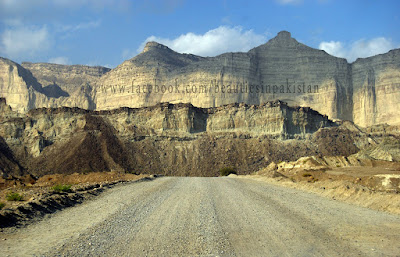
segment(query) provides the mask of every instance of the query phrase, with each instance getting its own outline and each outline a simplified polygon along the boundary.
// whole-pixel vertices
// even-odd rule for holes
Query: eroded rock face
[[[51,86],[52,85],[56,85],[69,94],[72,94],[75,89],[83,85],[89,84],[94,82],[98,78],[106,73],[111,70],[108,68],[97,66],[94,67],[81,65],[65,65],[46,63],[37,63],[23,62],[21,66],[30,71],[33,75],[43,87]]]
[[[400,118],[399,114],[400,108],[400,49],[396,49],[384,54],[362,59],[357,59],[352,65],[353,89],[353,103],[354,101],[353,121],[362,126],[369,126],[377,124],[386,123],[393,125],[400,125]]]
[[[154,105],[160,102],[185,102],[201,107],[214,107],[232,103],[260,104],[277,99],[282,100],[296,106],[307,106],[327,115],[331,118],[352,119],[351,76],[351,69],[346,60],[331,56],[323,51],[310,48],[298,42],[292,38],[289,32],[280,32],[277,36],[265,44],[255,48],[246,53],[228,53],[212,58],[203,58],[196,56],[179,54],[166,47],[154,42],[149,42],[142,53],[114,69],[100,79],[99,85],[96,89],[96,105],[98,109],[111,109],[121,106],[137,107]]]
[[[109,68],[101,67],[97,66],[93,67],[81,65],[64,65],[44,63],[35,63],[23,62],[21,66],[30,71],[33,75],[43,87],[43,93],[52,98],[58,98],[63,97],[67,98],[63,101],[62,106],[74,107],[78,107],[92,110],[96,108],[93,100],[94,96],[92,91],[92,87],[99,78],[110,70]],[[45,106],[37,106],[40,107],[47,107]]]
[[[166,47],[150,41],[141,54],[125,62],[101,78],[96,89],[96,105],[98,109],[110,109],[122,106],[136,107],[149,106],[162,102],[186,102],[201,107],[213,107],[238,102],[258,104],[277,99],[283,100],[293,106],[308,106],[332,119],[350,120],[363,127],[385,122],[394,125],[399,123],[396,113],[399,107],[398,95],[400,91],[400,50],[393,50],[386,54],[359,60],[349,65],[345,59],[333,57],[323,51],[314,49],[301,44],[291,37],[290,33],[283,31],[268,42],[245,53],[229,53],[210,58],[178,54]]]
[[[121,170],[125,171],[159,173],[174,175],[216,175],[220,167],[231,164],[242,166],[247,171],[249,164],[252,170],[269,162],[269,158],[288,158],[301,156],[305,152],[318,153],[317,148],[307,150],[306,143],[300,141],[310,138],[312,134],[321,128],[337,126],[326,117],[308,108],[293,108],[280,101],[276,101],[257,106],[241,104],[235,104],[212,108],[199,108],[189,104],[176,104],[163,103],[155,106],[136,109],[124,108],[106,111],[93,111],[76,108],[37,109],[31,110],[25,115],[11,112],[2,104],[0,135],[16,157],[27,171],[36,175],[42,175],[50,173],[66,173],[94,171]],[[296,139],[291,143],[280,143],[280,139]],[[289,150],[293,145],[297,145],[298,151]],[[210,170],[203,170],[204,165],[209,166]]]
[[[0,98],[0,149],[0,167],[4,175],[29,173],[38,176],[47,174],[58,173],[70,174],[76,172],[105,171],[127,171],[131,172],[186,176],[216,176],[220,168],[234,166],[242,174],[256,171],[272,162],[293,161],[305,156],[349,156],[358,153],[357,158],[380,159],[392,156],[395,161],[398,156],[398,144],[392,142],[400,142],[399,128],[392,126],[375,126],[364,131],[350,122],[331,122],[328,118],[309,108],[303,107],[293,108],[278,100],[259,105],[233,104],[210,108],[201,108],[188,104],[178,104],[162,103],[151,107],[133,108],[122,108],[111,110],[95,111],[67,107],[34,109],[25,114],[14,112]]]
[[[95,105],[93,101],[94,95],[93,96],[92,86],[97,79],[110,69],[99,67],[91,67],[78,65],[74,66],[38,63],[40,64],[23,63],[23,66],[4,58],[0,58],[0,96],[5,98],[13,110],[22,113],[24,113],[32,109],[44,107],[58,107],[63,106],[74,107],[78,107],[86,109],[95,109]]]
[[[311,48],[296,41],[289,32],[283,31],[266,43],[245,53],[228,53],[213,57],[202,57],[189,54],[181,54],[155,42],[148,42],[142,53],[111,70],[101,67],[97,67],[23,63],[22,66],[4,58],[0,59],[0,97],[6,97],[13,110],[24,113],[33,108],[67,106],[95,110],[109,110],[121,107],[135,108],[155,105],[162,102],[179,103],[189,103],[201,108],[216,107],[233,103],[260,104],[279,99],[293,106],[309,107],[330,118],[354,121],[357,125],[366,126],[382,123],[394,125],[399,124],[400,66],[400,49],[393,50],[385,54],[358,60],[350,65],[345,59],[334,57],[321,50]]]
[[[332,121],[328,120],[327,116],[323,116],[309,108],[297,108],[289,107],[286,103],[279,101],[264,103],[266,104],[260,105],[232,104],[213,108],[199,108],[189,104],[174,104],[163,103],[155,106],[136,109],[123,109],[108,111],[100,111],[99,113],[107,116],[107,119],[114,125],[117,130],[125,136],[130,136],[133,132],[138,135],[146,136],[150,135],[163,136],[176,136],[183,137],[200,133],[244,133],[256,136],[270,136],[278,138],[304,138],[308,134],[312,133],[323,127],[329,127],[335,125]]]
[[[33,76],[32,74],[16,63],[4,58],[0,58],[0,93],[1,97],[6,98],[8,103],[13,110],[20,112],[25,112],[35,107],[35,103],[34,92],[41,92],[42,89],[41,86]]]

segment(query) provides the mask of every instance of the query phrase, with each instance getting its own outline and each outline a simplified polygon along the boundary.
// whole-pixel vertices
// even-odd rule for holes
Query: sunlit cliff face
[[[313,49],[298,42],[287,32],[283,31],[266,43],[245,53],[228,53],[213,57],[202,57],[189,54],[180,54],[156,42],[148,42],[143,52],[112,70],[100,67],[76,66],[22,63],[22,66],[5,59],[0,59],[0,96],[7,98],[7,102],[15,111],[24,112],[32,108],[66,106],[97,110],[107,110],[123,107],[138,107],[151,106],[162,102],[179,103],[190,103],[198,107],[215,107],[233,103],[260,104],[279,99],[293,106],[310,107],[332,119],[350,120],[361,126],[367,126],[380,123],[399,124],[399,110],[400,50],[393,50],[385,54],[358,60],[350,65],[345,59],[334,57],[321,50]]]

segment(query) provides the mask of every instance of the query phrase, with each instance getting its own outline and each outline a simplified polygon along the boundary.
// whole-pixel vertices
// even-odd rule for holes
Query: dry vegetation
[[[36,180],[35,178],[29,175],[17,179],[17,178],[8,179],[0,178],[0,209],[4,209],[16,207],[30,201],[37,200],[55,193],[59,194],[73,192],[78,189],[100,184],[104,184],[121,181],[131,181],[146,177],[146,175],[137,175],[118,172],[94,172],[92,173],[84,174],[76,173],[69,175],[59,174],[47,175],[43,176]]]

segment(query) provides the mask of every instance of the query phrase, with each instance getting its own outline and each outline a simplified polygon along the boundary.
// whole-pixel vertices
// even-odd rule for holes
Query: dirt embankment
[[[400,214],[400,163],[396,162],[374,161],[370,161],[362,166],[353,166],[342,157],[324,157],[325,163],[320,159],[313,157],[306,157],[294,162],[288,162],[277,164],[273,164],[251,175],[241,177],[264,181],[274,184],[311,192],[336,200],[342,201],[364,207],[396,214]]]
[[[24,226],[46,215],[71,206],[78,204],[99,194],[108,188],[110,188],[117,184],[132,182],[148,178],[150,176],[128,174],[116,172],[96,172],[98,173],[64,175],[60,174],[46,175],[38,179],[28,175],[17,179],[0,179],[0,202],[3,205],[0,211],[0,228],[15,226]],[[20,195],[21,199],[10,200],[10,194],[14,194],[15,198]]]

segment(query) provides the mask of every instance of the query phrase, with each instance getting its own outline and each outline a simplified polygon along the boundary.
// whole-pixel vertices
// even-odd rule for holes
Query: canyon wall
[[[9,105],[17,112],[24,113],[32,109],[43,107],[58,107],[62,106],[73,107],[78,107],[86,109],[95,109],[95,105],[93,101],[94,97],[92,88],[95,82],[100,76],[109,71],[109,68],[99,67],[93,67],[78,65],[69,66],[67,65],[47,64],[37,63],[39,64],[25,63],[20,65],[7,59],[0,57],[0,97],[6,98]]]
[[[308,106],[333,119],[352,119],[352,100],[351,67],[345,60],[331,56],[323,51],[310,48],[298,42],[292,38],[289,32],[280,32],[277,36],[265,44],[255,48],[246,53],[227,53],[209,59],[191,55],[179,54],[164,46],[150,41],[141,54],[125,62],[102,77],[96,89],[96,108],[101,109],[111,109],[121,106],[139,107],[153,105],[160,102],[186,102],[201,107],[212,107],[226,104],[243,102],[250,104],[258,104],[277,99],[287,102],[293,106]]]
[[[71,66],[65,65],[24,63],[20,65],[4,58],[0,58],[0,97],[5,97],[13,110],[24,113],[31,109],[43,107],[76,107],[92,110],[109,110],[121,107],[142,107],[155,105],[162,102],[179,103],[190,103],[198,107],[216,107],[233,103],[260,104],[279,99],[293,106],[309,107],[332,119],[350,120],[361,126],[368,126],[381,123],[400,124],[399,106],[400,84],[400,49],[393,50],[385,54],[358,60],[350,64],[344,59],[332,56],[321,50],[313,49],[295,40],[289,32],[283,31],[267,42],[245,53],[228,53],[213,57],[202,57],[189,54],[180,54],[163,45],[153,42],[147,43],[142,53],[111,70],[106,68],[75,65]]]
[[[95,109],[95,105],[92,99],[94,98],[92,87],[99,78],[110,70],[109,68],[101,67],[97,66],[93,67],[81,65],[65,65],[42,63],[35,63],[23,62],[21,66],[30,71],[33,75],[43,87],[43,91],[48,97],[56,98],[65,97],[66,99],[61,106],[78,107],[88,109]],[[46,108],[50,106],[42,106]]]
[[[386,123],[394,125],[400,124],[400,49],[392,50],[387,53],[363,59],[357,59],[352,65],[353,91],[353,120],[356,124],[360,124],[364,126],[368,126],[376,124]]]

